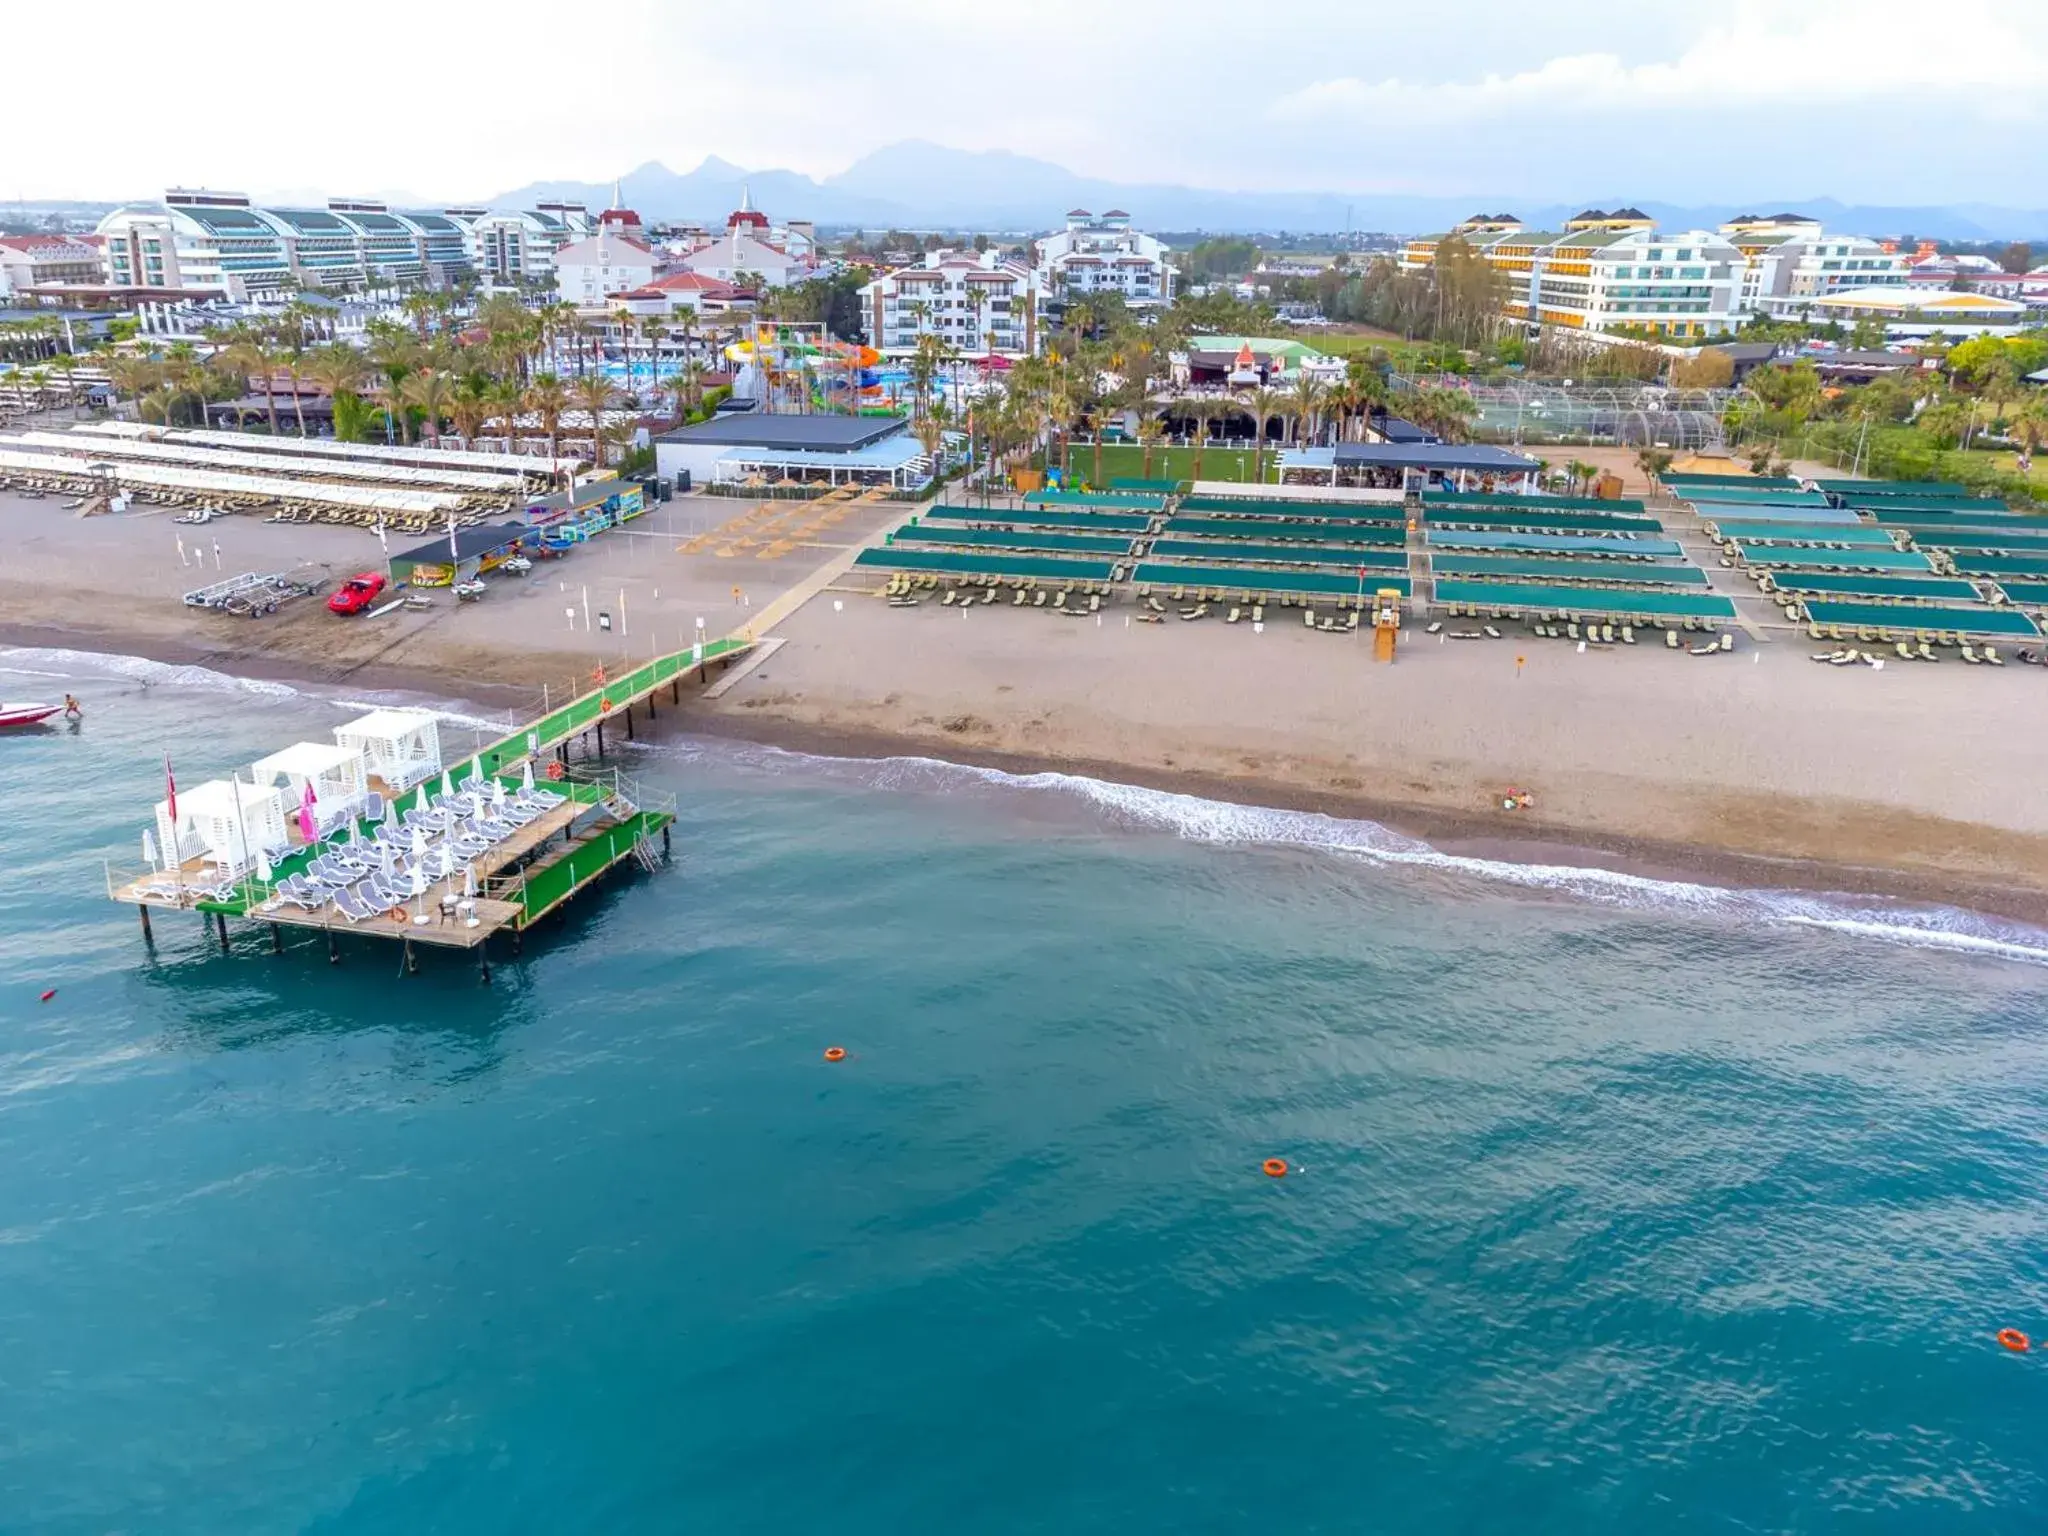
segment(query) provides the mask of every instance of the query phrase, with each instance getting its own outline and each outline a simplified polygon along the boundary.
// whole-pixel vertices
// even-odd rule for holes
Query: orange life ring
[[[2027,1335],[2019,1330],[2009,1327],[1999,1331],[1996,1336],[1998,1343],[2008,1350],[2017,1353],[2026,1353],[2030,1348],[2030,1341]]]
[[[565,777],[566,769],[560,760],[550,760],[545,769],[545,775],[549,780],[559,781]]]
[[[600,704],[601,713],[609,713],[613,706],[613,701],[606,697],[601,697]]]
[[[392,921],[402,923],[408,921],[408,915],[404,906],[393,906],[385,915]]]
[[[838,1062],[844,1060],[847,1054],[844,1048],[836,1045],[825,1048],[823,1055],[826,1062]]]
[[[1283,1158],[1272,1157],[1264,1160],[1262,1170],[1267,1176],[1276,1179],[1285,1177],[1289,1170],[1289,1166]]]

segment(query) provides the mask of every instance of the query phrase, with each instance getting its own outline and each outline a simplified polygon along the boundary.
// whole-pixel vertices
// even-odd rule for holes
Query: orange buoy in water
[[[2017,1353],[2026,1353],[2030,1348],[2030,1340],[2026,1334],[2014,1328],[2006,1328],[1999,1331],[1995,1338],[2007,1350]]]
[[[1265,1159],[1262,1165],[1262,1171],[1271,1178],[1282,1178],[1289,1172],[1289,1166],[1284,1159],[1276,1157]]]
[[[51,988],[41,993],[39,1001],[46,1003],[54,998],[57,992],[57,988]]]
[[[836,1062],[845,1060],[847,1053],[843,1047],[832,1046],[825,1049],[823,1055],[825,1060],[829,1062]]]

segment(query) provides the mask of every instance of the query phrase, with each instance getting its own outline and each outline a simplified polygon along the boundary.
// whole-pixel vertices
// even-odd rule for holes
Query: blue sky
[[[1829,195],[1862,202],[2048,204],[2048,0],[1442,0],[1426,6],[1319,0],[1263,8],[1240,0],[774,0],[737,27],[701,0],[613,0],[586,10],[529,0],[324,13],[288,7],[166,40],[161,4],[110,0],[92,31],[93,68],[112,94],[58,70],[10,72],[17,122],[77,123],[85,130],[13,135],[0,154],[0,196],[146,196],[173,182],[257,190],[412,191],[431,199],[472,198],[541,178],[603,179],[651,159],[685,170],[707,155],[827,176],[871,149],[905,138],[1036,155],[1091,175],[1228,188],[1492,194],[1534,200],[1611,193],[1684,202]],[[16,59],[72,55],[79,40],[63,8],[38,7],[8,22]],[[251,132],[250,120],[300,124],[303,131]]]

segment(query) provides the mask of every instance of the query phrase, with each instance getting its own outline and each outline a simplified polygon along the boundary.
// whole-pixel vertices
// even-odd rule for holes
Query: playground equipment
[[[874,348],[832,339],[823,324],[808,322],[760,323],[724,349],[726,358],[758,381],[764,409],[848,409],[890,403],[886,380],[873,371],[882,358]]]

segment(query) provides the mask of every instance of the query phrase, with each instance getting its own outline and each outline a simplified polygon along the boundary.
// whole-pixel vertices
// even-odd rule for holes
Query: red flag
[[[164,755],[164,763],[166,778],[166,795],[170,818],[175,827],[177,815],[176,791],[171,762],[166,751]]]

